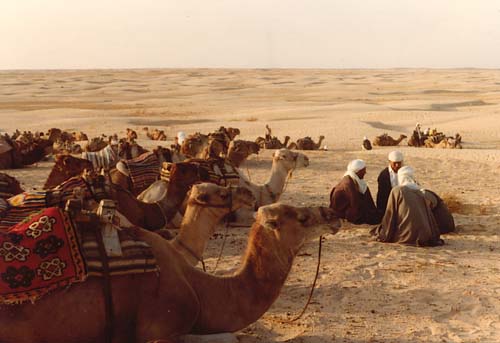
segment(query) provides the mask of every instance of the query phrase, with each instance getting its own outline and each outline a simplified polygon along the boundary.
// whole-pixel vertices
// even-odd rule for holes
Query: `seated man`
[[[386,211],[382,219],[382,223],[371,231],[378,241],[397,243],[420,246],[433,246],[442,245],[445,243],[440,238],[440,232],[438,224],[432,211],[438,204],[438,198],[434,193],[422,189],[415,180],[413,168],[405,166],[400,168],[398,172],[398,186],[392,188],[389,198]]]
[[[350,162],[347,168],[347,171],[342,179],[332,190],[330,194],[330,206],[335,212],[338,217],[343,218],[354,224],[379,224],[381,219],[381,214],[375,206],[374,202],[367,184],[363,178],[366,173],[366,165],[364,161],[358,159]]]
[[[403,154],[399,151],[392,151],[388,156],[389,166],[381,171],[377,179],[378,183],[377,199],[376,202],[377,208],[382,214],[385,213],[386,208],[388,199],[392,188],[398,185],[398,179],[397,174],[398,170],[402,167],[403,163]]]

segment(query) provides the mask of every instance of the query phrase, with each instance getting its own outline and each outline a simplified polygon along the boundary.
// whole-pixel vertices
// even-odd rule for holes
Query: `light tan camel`
[[[110,277],[114,315],[114,327],[111,331],[113,343],[147,342],[157,340],[173,343],[177,342],[179,336],[189,333],[204,334],[237,331],[258,320],[276,300],[291,269],[294,258],[305,242],[326,233],[336,233],[341,225],[330,208],[296,208],[279,203],[259,209],[257,219],[250,232],[246,251],[240,269],[231,277],[219,277],[207,274],[189,265],[171,243],[154,233],[135,227],[127,230],[132,236],[144,241],[150,245],[159,267],[159,273],[147,273],[140,275]],[[0,342],[7,343],[49,342],[54,343],[83,342],[104,343],[106,339],[106,322],[101,278],[91,277],[86,282],[74,284],[69,288],[55,291],[32,304],[0,306]]]
[[[204,183],[193,185],[187,203],[187,207],[181,224],[179,233],[172,241],[172,246],[182,254],[188,263],[194,266],[200,261],[209,239],[224,216],[241,208],[253,208],[255,199],[251,192],[245,188],[241,187],[224,187],[209,183]]]
[[[288,147],[288,149],[307,150],[318,150],[321,148],[321,144],[325,137],[326,136],[320,135],[318,141],[318,143],[315,143],[311,137],[307,136],[303,138],[297,140],[296,143],[291,143]]]
[[[274,152],[272,163],[271,174],[267,182],[262,185],[258,185],[253,183],[248,180],[244,173],[240,171],[240,186],[248,188],[254,195],[256,199],[256,205],[261,206],[273,203],[278,201],[282,193],[289,174],[297,168],[306,167],[309,165],[309,160],[307,156],[301,153],[291,151],[284,148]]]
[[[458,149],[462,149],[461,138],[461,136],[457,133],[455,137],[446,137],[438,142],[437,143],[431,138],[426,139],[424,143],[425,147],[430,148],[439,148]]]
[[[382,134],[384,135],[376,136],[373,141],[373,145],[378,146],[395,146],[399,145],[401,141],[408,137],[405,135],[401,134],[398,139],[395,139],[390,136],[386,133]]]

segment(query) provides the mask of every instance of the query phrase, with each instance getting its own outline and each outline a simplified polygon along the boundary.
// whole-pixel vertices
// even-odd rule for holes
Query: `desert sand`
[[[27,130],[46,130],[52,126],[68,130],[81,130],[91,136],[116,132],[123,136],[127,127],[137,130],[140,144],[150,149],[158,143],[145,138],[143,126],[165,130],[171,141],[179,129],[188,133],[212,131],[222,125],[241,129],[241,139],[253,140],[264,133],[268,123],[279,138],[288,135],[294,140],[307,135],[316,138],[324,134],[327,151],[306,152],[311,162],[309,168],[294,171],[281,202],[299,206],[328,205],[329,190],[342,176],[349,160],[363,158],[368,164],[367,180],[374,196],[377,191],[376,175],[386,166],[390,147],[376,147],[371,151],[361,151],[362,136],[372,139],[385,131],[396,138],[401,133],[409,135],[417,122],[453,136],[457,131],[462,135],[464,150],[443,150],[407,147],[405,140],[398,148],[405,154],[405,164],[414,166],[419,183],[441,195],[452,194],[462,202],[464,208],[454,216],[458,232],[442,236],[446,243],[443,247],[420,248],[374,242],[368,234],[370,227],[345,224],[336,236],[325,236],[320,276],[312,302],[302,319],[293,323],[282,323],[299,312],[306,301],[316,268],[317,242],[309,242],[298,257],[278,300],[260,320],[235,335],[240,342],[352,342],[500,342],[500,336],[500,170],[500,70],[430,70],[418,69],[370,70],[178,70],[0,71],[0,131]],[[227,274],[237,268],[246,243],[247,228],[231,228],[217,274]],[[21,180],[26,189],[41,188],[53,162],[46,161],[27,168],[5,171]],[[267,150],[249,160],[244,168],[255,182],[263,182],[269,175],[272,151]],[[211,242],[205,255],[209,271],[215,264],[224,232],[222,228]]]

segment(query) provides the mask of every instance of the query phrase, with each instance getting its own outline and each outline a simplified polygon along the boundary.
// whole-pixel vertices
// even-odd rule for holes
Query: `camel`
[[[259,145],[256,143],[251,141],[237,140],[233,140],[229,145],[228,151],[227,158],[235,167],[240,167],[243,162],[247,159],[249,155],[254,154],[258,154],[260,149]]]
[[[75,141],[86,141],[88,140],[88,136],[84,133],[82,131],[78,131],[76,132],[72,132],[72,137],[73,137]]]
[[[170,149],[159,146],[151,152],[147,152],[140,155],[134,159],[128,160],[122,160],[117,163],[115,168],[110,170],[109,175],[112,182],[130,191],[135,195],[139,194],[151,184],[159,178],[161,167],[164,162],[172,162],[172,155]]]
[[[159,340],[170,343],[178,342],[179,336],[190,333],[203,334],[238,331],[259,319],[277,299],[291,269],[295,257],[306,242],[327,233],[337,233],[341,224],[328,207],[300,208],[276,203],[259,209],[256,221],[250,231],[246,250],[239,270],[231,276],[221,277],[207,274],[189,264],[170,242],[155,233],[136,227],[124,229],[131,236],[150,245],[160,272],[110,277],[114,315],[113,327],[108,332],[104,308],[105,299],[102,290],[102,279],[90,276],[87,281],[73,284],[70,288],[54,291],[32,304],[0,306],[0,341],[7,343],[48,342],[55,343],[78,342],[105,342],[108,334],[112,335],[112,343],[145,342]],[[79,309],[69,316],[68,309]]]
[[[296,141],[296,143],[291,143],[288,147],[288,149],[307,150],[318,150],[321,148],[321,144],[325,137],[326,136],[320,135],[319,138],[318,143],[314,142],[311,137],[307,136],[305,138],[301,138]]]
[[[376,136],[373,141],[373,145],[376,146],[395,146],[399,145],[401,141],[408,137],[405,135],[401,134],[398,139],[395,139],[390,136],[386,133],[382,134],[384,135]]]
[[[200,182],[224,183],[233,182],[250,190],[256,199],[256,206],[258,207],[278,201],[284,189],[286,181],[289,176],[296,168],[305,167],[309,165],[309,158],[303,154],[285,149],[281,149],[274,152],[270,178],[264,185],[258,185],[249,181],[242,171],[237,171],[237,175],[227,175],[232,178],[224,178],[224,175],[218,178],[213,177],[215,169],[222,169],[219,165],[222,161],[213,159],[208,161],[194,160],[189,160],[185,162],[172,164],[170,168],[170,176],[166,198],[170,205],[165,211],[167,218],[172,219],[180,208],[190,187],[195,183]],[[253,211],[240,209],[236,214],[238,224],[247,224],[253,217]],[[152,193],[156,192],[158,187],[154,184],[140,195],[141,198],[149,198],[149,201],[159,201]],[[210,166],[207,166],[199,162],[204,162]],[[160,192],[159,195],[165,194]]]
[[[128,141],[132,141],[138,138],[137,132],[129,128],[126,128],[126,137]]]
[[[261,137],[259,137],[254,141],[263,149],[276,149],[287,148],[290,137],[285,135],[283,143],[276,136],[272,136],[272,132],[270,127],[266,124],[266,128],[267,132],[265,136],[265,138]]]
[[[195,134],[188,136],[181,145],[180,152],[184,155],[189,158],[198,158],[202,159],[215,158],[220,157],[225,151],[225,139],[223,135],[219,133],[206,135],[199,133],[195,133]]]
[[[167,140],[167,137],[163,130],[159,130],[156,128],[152,131],[150,132],[148,127],[144,127],[143,130],[148,138],[152,140],[160,140],[164,141]]]
[[[254,195],[256,199],[256,206],[260,207],[261,206],[273,203],[278,201],[283,191],[287,179],[296,168],[307,167],[309,164],[309,160],[307,156],[297,152],[293,152],[287,149],[281,149],[274,152],[271,170],[271,174],[267,182],[262,185],[257,185],[249,181],[242,171],[240,171],[240,186],[248,188]]]
[[[85,169],[89,170],[93,170],[93,166],[91,162],[85,159],[77,158],[70,155],[56,155],[55,159],[55,163],[42,189],[49,189],[55,187],[70,178],[81,174]]]
[[[24,192],[24,191],[20,185],[19,181],[16,178],[9,175],[5,173],[0,173],[0,198],[5,199],[9,198],[20,193]]]
[[[83,150],[80,145],[75,143],[76,142],[57,140],[57,141],[53,143],[53,154],[80,154],[84,151]]]
[[[134,142],[129,142],[123,139],[119,141],[110,140],[110,144],[98,151],[92,152],[86,151],[82,153],[81,157],[92,162],[94,169],[98,170],[99,169],[109,170],[115,167],[120,158],[125,159],[132,159],[147,151]]]
[[[432,137],[426,139],[424,143],[424,146],[428,148],[441,148],[458,149],[462,149],[461,141],[461,137],[458,133],[453,137],[446,137],[442,139],[437,142],[431,138]]]
[[[105,139],[104,135],[101,136],[92,138],[88,141],[86,147],[85,145],[84,150],[87,152],[96,152],[101,150],[107,146],[111,142],[112,138]],[[117,137],[115,137],[116,139],[115,140],[117,141]]]
[[[60,130],[51,132],[46,138],[42,138],[42,134],[38,133],[34,134],[30,132],[16,133],[11,137],[6,134],[0,138],[0,169],[20,168],[24,166],[33,164],[40,161],[53,151],[52,147],[54,142],[60,137]]]

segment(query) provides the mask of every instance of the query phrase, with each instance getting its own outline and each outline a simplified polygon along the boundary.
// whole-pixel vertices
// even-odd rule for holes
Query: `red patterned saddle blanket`
[[[75,229],[68,215],[57,207],[47,208],[12,227],[7,230],[0,230],[0,303],[21,303],[27,301],[33,302],[42,296],[56,289],[66,287],[72,283],[84,281],[87,276],[86,268]]]

